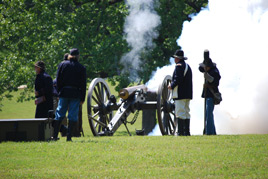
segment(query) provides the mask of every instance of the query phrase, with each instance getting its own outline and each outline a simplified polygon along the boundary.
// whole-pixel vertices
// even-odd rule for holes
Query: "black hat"
[[[36,62],[34,66],[38,67],[44,70],[45,70],[45,63],[43,61],[40,61]]]
[[[69,53],[66,53],[64,56],[63,60],[68,60]]]
[[[206,67],[214,67],[214,65],[211,59],[209,58],[208,58],[203,61],[205,62],[203,62]]]
[[[75,56],[79,55],[79,50],[76,48],[74,48],[70,50],[70,55]]]
[[[175,54],[171,56],[174,58],[178,58],[183,60],[187,60],[187,57],[184,57],[184,52],[181,50],[176,50]]]

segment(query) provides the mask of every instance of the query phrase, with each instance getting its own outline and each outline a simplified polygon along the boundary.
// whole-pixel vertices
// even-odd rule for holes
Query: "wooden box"
[[[47,118],[38,118],[34,119],[0,119],[0,141],[45,141],[49,140],[53,133],[52,121]]]

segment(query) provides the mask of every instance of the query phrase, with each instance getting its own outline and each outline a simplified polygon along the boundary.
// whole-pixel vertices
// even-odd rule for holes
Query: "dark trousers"
[[[49,109],[48,104],[47,102],[43,102],[43,103],[36,105],[35,118],[46,118],[50,117],[48,115],[48,111],[53,109]]]
[[[205,124],[206,124],[205,129],[205,134],[210,135],[216,135],[216,131],[214,121],[214,117],[213,113],[214,109],[214,99],[212,98],[206,98],[206,112],[205,121],[206,119]]]

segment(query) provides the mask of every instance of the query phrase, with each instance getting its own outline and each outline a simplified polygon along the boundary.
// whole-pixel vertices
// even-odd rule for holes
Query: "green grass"
[[[85,137],[73,138],[73,142],[67,142],[65,137],[56,142],[4,142],[0,143],[0,178],[268,178],[268,135],[234,135],[200,136],[183,137],[173,136],[135,136],[135,129],[141,129],[141,114],[134,125],[128,125],[133,136],[128,136],[124,126],[120,127],[113,137],[93,137],[87,120],[87,116],[86,103],[83,106],[83,126]],[[21,103],[16,103],[15,99],[11,101],[4,101],[3,111],[0,112],[0,119],[21,118],[33,118],[35,110],[35,106],[33,101]],[[112,94],[116,94],[112,89]],[[131,115],[128,120],[132,119]]]
[[[268,135],[238,135],[234,136],[202,136],[180,137],[171,136],[151,137],[147,136],[143,137],[135,136],[131,137],[127,136],[101,137],[87,137],[75,138],[73,143],[66,143],[64,139],[57,142],[4,142],[0,144],[0,178],[105,178],[206,178],[267,178],[268,160],[267,147]]]
[[[11,100],[5,99],[3,100],[3,104],[2,111],[0,111],[0,119],[12,119],[12,118],[16,119],[20,118],[24,119],[29,118],[34,118],[35,114],[35,107],[34,100],[23,102],[24,103],[18,102],[16,101],[21,91],[20,89],[19,91],[12,93],[13,97]]]

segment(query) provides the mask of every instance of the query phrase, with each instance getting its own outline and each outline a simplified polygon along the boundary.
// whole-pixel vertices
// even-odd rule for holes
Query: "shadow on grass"
[[[118,131],[112,136],[97,136],[85,135],[85,137],[73,137],[73,142],[78,143],[111,143],[112,140],[97,140],[101,138],[110,139],[118,137],[120,137],[125,136],[123,137],[139,136],[134,131],[129,133],[131,133],[131,136],[129,136],[128,132],[126,131]]]

